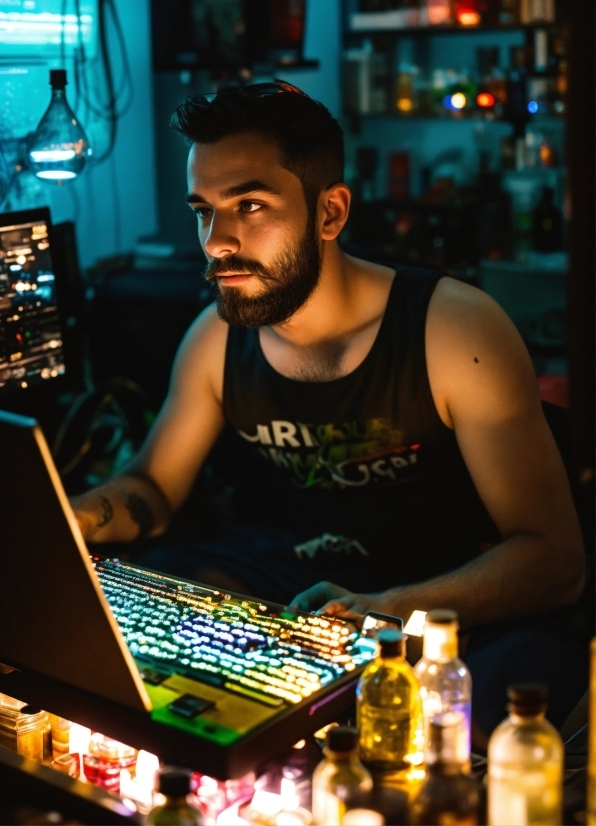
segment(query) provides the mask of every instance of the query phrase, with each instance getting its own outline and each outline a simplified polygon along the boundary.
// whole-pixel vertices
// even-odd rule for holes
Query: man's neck
[[[268,328],[269,333],[296,347],[315,347],[338,341],[355,334],[370,324],[373,319],[383,312],[393,270],[353,258],[342,251],[336,241],[322,243],[322,263],[320,280],[307,302],[285,323]],[[381,295],[374,296],[379,290]]]
[[[268,361],[276,370],[287,377],[304,381],[327,381],[346,375],[358,366],[372,347],[382,321],[394,273],[393,269],[354,258],[343,253],[336,242],[329,242],[324,249],[320,281],[306,304],[286,323],[272,327],[264,327],[259,330],[262,349]]]

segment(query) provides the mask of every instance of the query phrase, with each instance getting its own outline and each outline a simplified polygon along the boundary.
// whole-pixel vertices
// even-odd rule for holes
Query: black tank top
[[[254,521],[287,528],[306,549],[310,540],[323,534],[350,539],[361,552],[363,566],[383,587],[422,580],[458,567],[478,554],[484,545],[501,539],[476,491],[452,431],[440,420],[431,393],[426,366],[425,331],[428,303],[441,274],[413,268],[397,268],[383,319],[372,348],[358,367],[347,375],[327,382],[298,381],[279,374],[264,357],[257,330],[230,326],[227,341],[223,398],[225,416],[243,444],[258,456],[251,468],[249,484]],[[367,587],[376,587],[367,575]]]

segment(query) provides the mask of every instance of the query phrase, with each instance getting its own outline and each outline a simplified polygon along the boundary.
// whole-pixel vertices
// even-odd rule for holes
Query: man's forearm
[[[148,476],[142,473],[135,472],[118,476],[101,486],[84,494],[73,498],[71,502],[85,539],[95,542],[125,542],[160,534],[167,528],[171,517],[171,508],[165,496],[155,482]]]
[[[406,617],[415,609],[449,608],[457,611],[462,629],[480,625],[540,614],[559,606],[575,602],[581,593],[584,576],[584,556],[575,549],[569,553],[554,552],[541,537],[526,534],[517,534],[458,569],[425,582],[389,590],[383,594],[389,612]]]

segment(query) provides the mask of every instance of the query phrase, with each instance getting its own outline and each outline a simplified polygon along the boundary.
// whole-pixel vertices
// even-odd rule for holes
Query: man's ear
[[[321,230],[321,239],[328,241],[334,240],[338,237],[348,218],[351,200],[351,193],[347,185],[343,183],[337,183],[322,191],[319,197],[318,208]]]

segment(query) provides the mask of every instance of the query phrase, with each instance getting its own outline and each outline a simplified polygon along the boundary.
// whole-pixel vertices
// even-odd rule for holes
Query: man
[[[125,541],[161,534],[186,497],[198,472],[227,422],[257,455],[258,478],[271,476],[274,483],[261,496],[265,540],[236,551],[211,546],[192,562],[192,575],[199,580],[280,602],[295,596],[294,605],[353,618],[372,608],[407,618],[413,610],[446,607],[457,610],[462,630],[474,629],[469,657],[480,724],[488,732],[503,716],[505,685],[517,677],[549,679],[553,719],[560,724],[584,691],[585,665],[553,611],[577,602],[585,580],[582,541],[563,464],[541,409],[530,359],[512,323],[485,293],[438,273],[392,268],[354,258],[342,252],[337,239],[348,218],[351,192],[343,182],[343,133],[324,107],[287,84],[274,83],[192,99],[176,110],[173,125],[192,141],[188,161],[188,204],[197,216],[199,238],[209,263],[205,276],[218,285],[218,301],[199,316],[186,335],[175,362],[169,395],[149,438],[128,472],[74,501],[84,538],[97,542]]]

